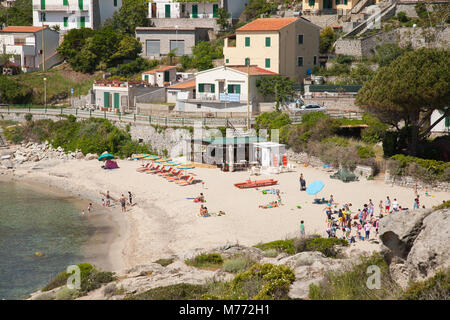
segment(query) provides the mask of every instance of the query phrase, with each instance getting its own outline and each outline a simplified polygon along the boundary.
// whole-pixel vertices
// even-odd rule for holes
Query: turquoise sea
[[[67,266],[83,262],[82,250],[94,230],[81,215],[80,210],[71,199],[37,191],[33,188],[15,183],[0,182],[0,299],[22,299],[32,292],[41,288],[60,272],[66,270]],[[35,256],[34,252],[41,252],[45,255],[39,257]]]

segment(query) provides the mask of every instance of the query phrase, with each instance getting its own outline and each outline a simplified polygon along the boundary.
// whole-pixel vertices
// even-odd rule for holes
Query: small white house
[[[254,157],[255,157],[256,161],[260,163],[263,168],[273,167],[277,167],[287,165],[287,157],[285,147],[285,145],[269,141],[265,142],[257,142],[253,144],[253,149],[255,153]]]
[[[450,116],[443,118],[438,124],[431,129],[432,134],[433,133],[450,133]],[[444,111],[442,110],[436,110],[432,113],[430,121],[432,125],[435,122],[444,115]]]
[[[259,93],[256,87],[256,81],[263,77],[277,75],[276,73],[254,66],[221,66],[209,70],[201,71],[196,74],[196,87],[195,98],[191,99],[177,99],[176,111],[197,112],[247,112],[249,104],[250,112],[256,112],[256,106],[259,102],[264,101],[264,97]]]
[[[194,79],[191,79],[175,84],[171,86],[167,87],[167,94],[166,101],[176,103],[177,100],[194,99],[195,97],[196,80]]]
[[[177,81],[176,68],[175,66],[164,66],[157,69],[147,71],[142,73],[142,81],[148,82],[151,86],[164,87],[173,84]]]
[[[59,33],[47,27],[21,26],[9,26],[0,31],[0,54],[12,54],[10,60],[21,68],[23,72],[30,72],[42,69],[45,64],[45,71],[61,61],[56,51],[59,44]]]
[[[98,29],[101,23],[110,17],[122,7],[122,0],[32,0],[33,18],[33,26],[59,26],[60,30],[64,31],[72,29],[87,28]]]

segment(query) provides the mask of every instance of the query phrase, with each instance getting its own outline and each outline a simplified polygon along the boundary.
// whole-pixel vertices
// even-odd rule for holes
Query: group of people
[[[363,205],[363,209],[358,209],[357,213],[353,215],[351,210],[352,204],[348,203],[343,204],[341,208],[337,209],[339,203],[335,203],[333,196],[331,195],[328,201],[327,206],[324,210],[326,215],[327,233],[329,238],[333,237],[337,237],[337,232],[342,230],[342,236],[339,238],[346,239],[348,242],[353,243],[357,241],[357,239],[362,241],[370,239],[370,233],[372,229],[375,229],[375,239],[378,235],[379,220],[382,216],[375,217],[375,208],[372,199],[369,199],[368,203]],[[356,231],[352,235],[352,230]],[[332,216],[336,214],[336,218]]]

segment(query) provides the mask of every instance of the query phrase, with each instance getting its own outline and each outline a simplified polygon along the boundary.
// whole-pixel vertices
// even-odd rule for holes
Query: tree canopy
[[[290,78],[279,76],[271,76],[269,77],[265,77],[258,79],[256,83],[256,88],[257,86],[259,92],[265,97],[270,96],[274,96],[276,103],[276,108],[278,112],[280,104],[281,103],[286,100],[293,95],[294,91],[293,86],[294,82],[289,79]]]
[[[356,102],[360,107],[377,116],[381,120],[394,126],[397,130],[406,129],[408,136],[407,150],[410,155],[416,155],[418,142],[426,137],[433,126],[450,114],[449,106],[450,102],[450,56],[449,50],[423,48],[418,50],[406,52],[389,65],[382,67],[372,79],[366,82],[358,94]],[[433,110],[444,110],[443,116],[430,125],[430,118]]]
[[[102,28],[110,27],[115,30],[122,33],[129,34],[134,36],[136,27],[145,27],[150,26],[150,21],[148,18],[148,4],[149,0],[123,0],[121,8],[113,14],[113,16],[105,21],[102,25]]]
[[[337,38],[337,34],[334,32],[332,28],[328,26],[321,30],[320,35],[320,39],[319,50],[321,54],[329,53],[333,45]]]
[[[60,54],[71,66],[76,71],[80,71],[86,73],[91,73],[97,70],[105,70],[109,67],[113,67],[127,59],[134,60],[142,50],[141,44],[133,37],[129,35],[124,35],[110,28],[105,28],[101,30],[94,30],[85,28],[73,29],[68,32],[59,48],[57,49]]]
[[[32,0],[15,0],[10,8],[2,8],[0,12],[0,24],[10,25],[17,26],[27,26],[32,25],[33,21],[32,10]]]

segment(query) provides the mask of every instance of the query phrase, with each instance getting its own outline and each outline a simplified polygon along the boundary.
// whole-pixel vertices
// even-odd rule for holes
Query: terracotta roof
[[[175,66],[163,66],[156,69],[155,69],[143,72],[143,74],[155,74],[157,72],[161,72],[169,70],[176,68]]]
[[[27,26],[8,26],[1,30],[1,32],[16,32],[21,33],[19,32],[28,33],[34,33],[41,30],[47,28],[45,27]]]
[[[195,79],[191,79],[173,85],[167,88],[170,89],[184,89],[191,88],[196,86],[196,81]]]
[[[277,73],[258,67],[254,65],[250,65],[250,67],[244,65],[234,66],[227,65],[226,67],[229,68],[245,73],[250,73],[248,74],[253,76],[260,75],[278,75]]]
[[[260,18],[253,21],[236,30],[239,31],[275,31],[279,30],[292,23],[300,19],[294,17],[292,18]]]

